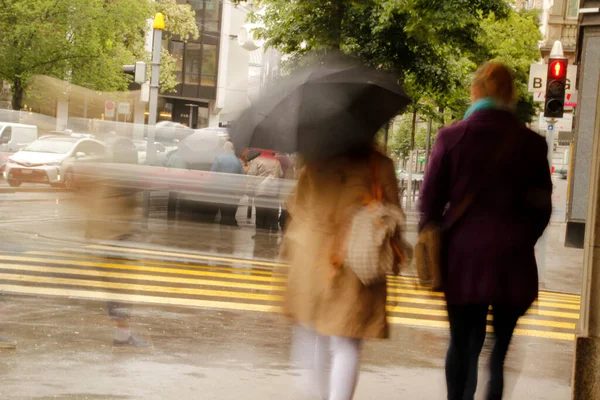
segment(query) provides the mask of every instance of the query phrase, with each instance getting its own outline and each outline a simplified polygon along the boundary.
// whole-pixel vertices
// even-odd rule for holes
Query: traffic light
[[[544,117],[549,118],[563,118],[565,97],[567,74],[568,58],[560,57],[549,58],[548,67],[546,94]]]
[[[128,74],[133,76],[135,82],[141,84],[146,82],[146,63],[142,62],[136,62],[135,65],[125,65],[122,67],[123,73]]]

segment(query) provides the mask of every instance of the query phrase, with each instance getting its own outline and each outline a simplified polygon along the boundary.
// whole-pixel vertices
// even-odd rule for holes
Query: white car
[[[6,164],[4,175],[10,186],[17,187],[26,182],[48,184],[52,186],[62,186],[73,189],[74,181],[73,167],[76,162],[102,162],[105,157],[105,147],[100,141],[84,138],[56,136],[46,136],[33,142],[25,148],[9,157]]]

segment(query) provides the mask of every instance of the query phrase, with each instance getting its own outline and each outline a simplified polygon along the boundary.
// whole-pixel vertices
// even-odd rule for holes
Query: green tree
[[[194,18],[194,13],[189,5],[178,5],[175,0],[160,0],[155,3],[144,0],[3,0],[0,11],[0,79],[10,83],[13,91],[12,108],[21,110],[24,92],[34,75],[48,75],[93,89],[104,91],[125,90],[129,81],[122,71],[122,65],[145,59],[144,39],[148,20],[158,11],[165,12],[167,28],[170,32],[185,39],[198,36],[198,31]],[[172,76],[174,61],[170,55],[165,54],[165,72],[162,76],[164,87],[168,89],[174,86]]]
[[[510,67],[513,72],[518,93],[517,113],[523,122],[531,122],[536,113],[538,108],[528,90],[528,85],[530,64],[538,61],[542,57],[537,43],[543,38],[539,28],[537,11],[524,11],[512,12],[507,18],[499,19],[493,14],[488,16],[483,22],[483,33],[479,38],[481,47],[484,51],[480,53],[477,61],[482,62],[486,60],[499,61]]]

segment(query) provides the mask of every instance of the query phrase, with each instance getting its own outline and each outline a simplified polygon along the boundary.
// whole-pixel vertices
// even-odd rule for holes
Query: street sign
[[[120,102],[118,105],[118,114],[121,115],[126,115],[130,114],[130,103],[126,102]]]
[[[115,114],[115,103],[112,101],[105,101],[105,110],[104,114],[105,118],[114,118]]]
[[[528,91],[532,93],[546,93],[547,84],[548,64],[531,64],[530,68],[529,85]],[[570,65],[567,69],[566,92],[571,93],[576,91],[575,85],[577,77],[577,65]]]
[[[578,96],[578,92],[576,89],[575,91],[566,93],[565,96],[565,107],[575,107],[578,105],[577,100]],[[546,97],[545,93],[539,92],[537,93],[533,93],[533,98],[535,102],[545,102]]]

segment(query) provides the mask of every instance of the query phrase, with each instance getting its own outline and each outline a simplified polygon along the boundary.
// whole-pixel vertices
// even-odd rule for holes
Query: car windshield
[[[35,141],[25,148],[24,151],[46,153],[65,154],[73,148],[77,141],[65,140],[45,139]]]

